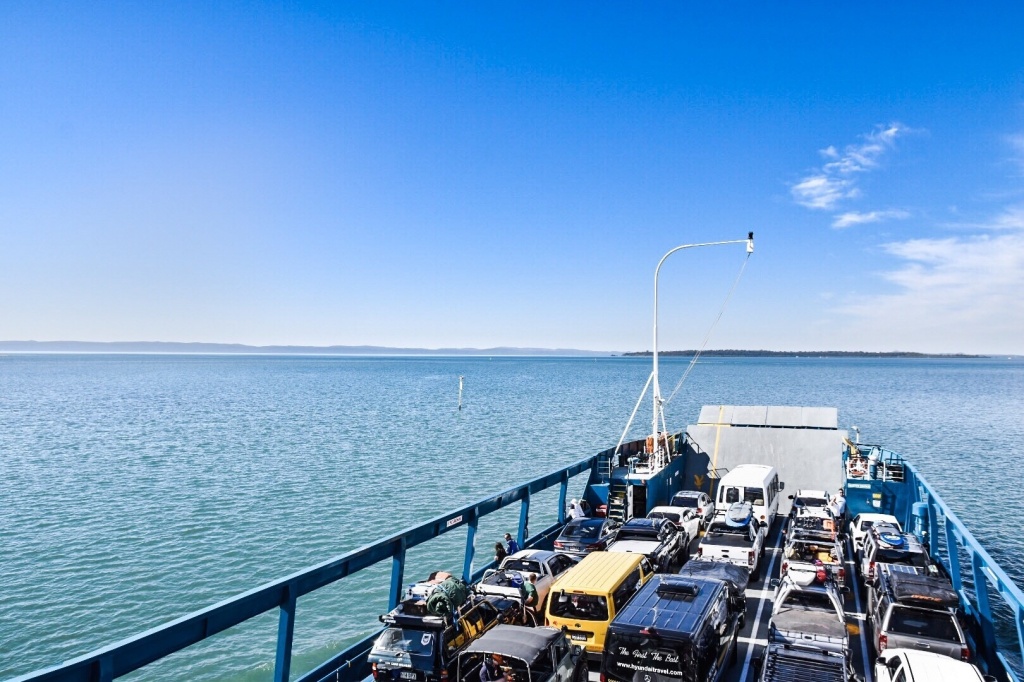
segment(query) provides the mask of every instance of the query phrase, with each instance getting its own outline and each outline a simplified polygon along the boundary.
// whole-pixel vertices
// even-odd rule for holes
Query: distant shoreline
[[[870,358],[899,358],[920,359],[924,358],[965,359],[977,359],[993,357],[989,355],[961,354],[933,354],[901,351],[879,352],[857,351],[780,351],[758,350],[733,350],[706,350],[701,352],[701,356],[720,357],[829,357]],[[698,352],[694,350],[677,350],[675,351],[659,351],[659,356],[678,357],[691,357]],[[652,351],[624,352],[625,357],[648,357],[652,356]]]
[[[553,357],[651,357],[651,351],[632,351],[628,352],[506,347],[478,348],[441,348],[435,349],[374,346],[304,346],[282,345],[260,346],[237,344],[191,342],[95,342],[73,341],[0,341],[0,353],[84,353],[107,354],[269,355],[406,356],[512,356]],[[946,359],[978,359],[1005,356],[1001,354],[934,354],[903,351],[876,352],[860,351],[783,351],[721,349],[702,351],[703,357],[769,357],[792,358],[796,357]],[[659,351],[661,357],[691,357],[697,352],[693,350]]]

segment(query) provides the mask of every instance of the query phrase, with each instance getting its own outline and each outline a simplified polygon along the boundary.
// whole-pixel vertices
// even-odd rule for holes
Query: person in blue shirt
[[[506,533],[504,536],[507,546],[507,552],[509,556],[521,550],[516,541],[513,539],[510,533]]]

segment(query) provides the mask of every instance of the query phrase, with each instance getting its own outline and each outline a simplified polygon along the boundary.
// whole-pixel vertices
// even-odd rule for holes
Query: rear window
[[[595,539],[599,537],[604,520],[590,520],[578,524],[572,523],[565,528],[562,534],[563,537],[573,539]]]
[[[504,570],[511,570],[523,572],[530,572],[540,574],[541,570],[539,562],[530,560],[515,559],[506,561],[503,565]]]
[[[672,500],[672,506],[693,508],[697,508],[699,505],[699,498],[692,496],[688,496],[676,495]]]
[[[785,599],[784,606],[789,607],[817,609],[826,609],[832,611],[836,610],[831,600],[827,594],[823,592],[809,591],[792,591]]]
[[[435,640],[438,633],[430,631],[392,627],[385,630],[374,643],[372,649],[373,653],[392,653],[401,652],[408,653],[411,657],[425,661],[431,661],[433,655]]]
[[[895,606],[892,610],[887,627],[887,631],[906,635],[936,639],[953,642],[961,642],[951,613]]]
[[[763,489],[759,488],[746,487],[744,494],[744,501],[752,504],[753,505],[765,505],[764,497],[764,493]]]
[[[921,567],[927,567],[927,562],[926,555],[922,552],[878,547],[875,557],[876,562],[892,564],[900,564]]]
[[[677,513],[668,512],[660,511],[655,511],[648,514],[648,518],[658,518],[667,519],[675,523],[680,523],[681,515]]]
[[[817,497],[799,497],[794,500],[794,505],[799,506],[824,507],[828,507],[828,499]]]
[[[609,668],[621,679],[650,679],[652,675],[688,681],[693,679],[694,661],[685,661],[688,647],[655,636],[612,634],[606,647],[606,661]]]
[[[561,593],[551,599],[550,609],[551,615],[557,617],[584,620],[607,621],[609,616],[606,597],[583,594]]]

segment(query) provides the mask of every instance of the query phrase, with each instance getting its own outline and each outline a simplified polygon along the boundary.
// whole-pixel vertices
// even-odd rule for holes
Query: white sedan
[[[864,539],[872,526],[881,523],[888,523],[903,531],[898,521],[894,516],[886,514],[868,513],[863,513],[854,517],[849,526],[849,534],[854,547],[854,552],[859,552],[863,549]]]
[[[681,545],[686,548],[692,540],[698,536],[702,519],[693,508],[670,506],[656,506],[648,513],[647,518],[661,518],[669,520],[675,525],[684,536]]]

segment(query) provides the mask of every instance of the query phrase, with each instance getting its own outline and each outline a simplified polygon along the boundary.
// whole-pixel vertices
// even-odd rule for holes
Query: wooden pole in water
[[[461,374],[459,377],[459,387],[458,406],[458,410],[461,412],[462,408],[463,380],[464,378]]]

